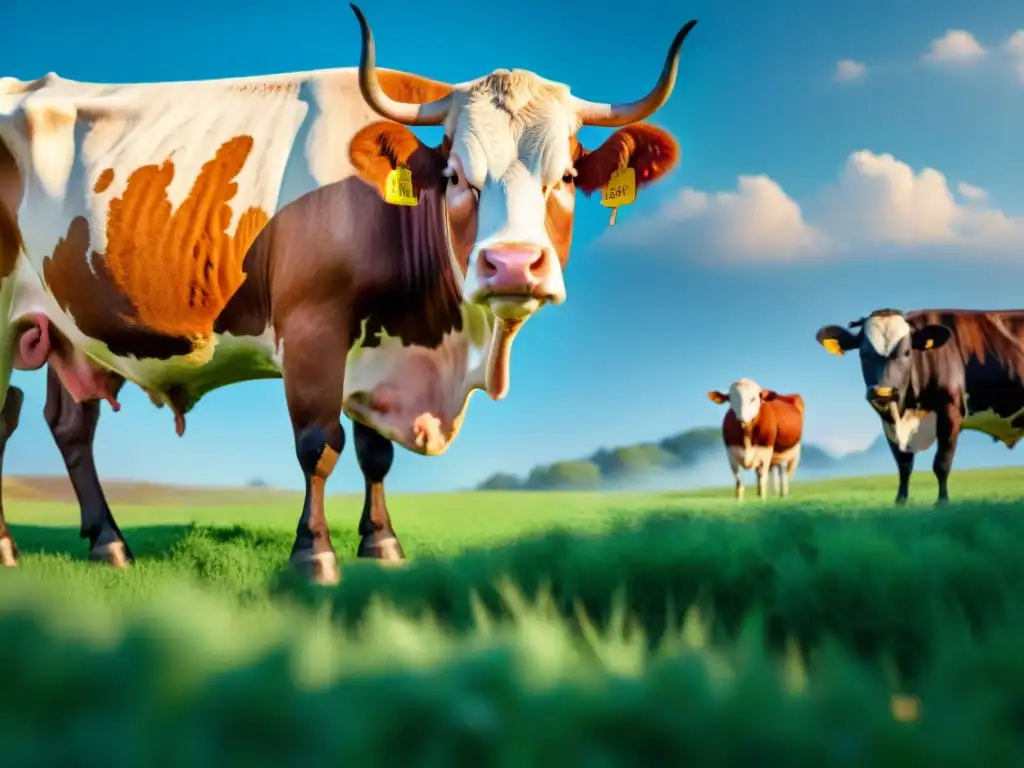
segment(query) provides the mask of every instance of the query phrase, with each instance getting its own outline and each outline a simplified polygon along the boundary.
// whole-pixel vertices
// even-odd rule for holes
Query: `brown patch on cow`
[[[23,182],[15,159],[5,143],[0,139],[0,282],[14,271],[18,256],[22,248],[22,239],[17,217],[23,192]]]
[[[565,208],[553,194],[547,198],[545,225],[547,233],[553,245],[562,268],[565,268],[568,262],[573,233],[574,211]]]
[[[577,142],[575,146],[574,163],[577,173],[575,181],[576,187],[587,195],[605,186],[614,172],[624,167],[635,168],[637,187],[654,182],[670,171],[678,162],[680,153],[678,144],[671,134],[650,124],[637,123],[620,129],[611,135],[596,150],[588,151]]]
[[[990,356],[1008,369],[1024,377],[1024,313],[1018,312],[943,310],[925,310],[909,313],[905,316],[909,324],[916,329],[932,324],[944,325],[952,331],[962,361],[965,365],[973,358],[983,365]]]
[[[450,94],[453,90],[452,86],[413,74],[389,70],[378,70],[377,75],[382,89],[390,98],[400,102],[420,104],[428,103],[442,98]]]
[[[99,175],[93,187],[93,193],[100,194],[108,189],[116,176],[112,168],[105,168]]]
[[[728,409],[723,419],[723,440],[728,447],[744,446],[748,437],[752,446],[761,447],[772,447],[775,452],[785,452],[796,446],[802,439],[804,405],[800,394],[779,395],[769,390],[773,399],[763,401],[757,416],[745,431],[732,409]]]
[[[241,266],[248,249],[270,218],[261,208],[251,207],[241,214],[234,236],[226,233],[234,213],[228,203],[237,193],[236,179],[253,148],[253,138],[242,135],[225,142],[202,168],[186,198],[174,212],[166,191],[176,172],[172,160],[137,168],[128,178],[124,194],[109,201],[106,253],[92,252],[92,270],[86,255],[89,244],[88,222],[79,216],[70,223],[67,237],[59,242],[52,257],[44,260],[44,277],[60,306],[74,317],[82,332],[105,343],[115,354],[162,358],[208,349],[216,318],[246,277]]]

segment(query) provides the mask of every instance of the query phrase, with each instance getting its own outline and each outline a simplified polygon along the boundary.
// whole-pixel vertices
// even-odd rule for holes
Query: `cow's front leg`
[[[760,499],[764,500],[767,496],[768,475],[770,470],[770,462],[766,461],[763,463],[758,465],[756,470],[757,478],[757,494]]]
[[[403,561],[405,556],[399,540],[392,526],[385,499],[384,480],[392,465],[394,457],[394,447],[392,442],[371,428],[354,421],[353,434],[358,462],[365,479],[365,492],[364,503],[358,529],[361,539],[358,550],[358,556],[386,561]]]
[[[89,539],[89,560],[106,563],[116,567],[127,567],[135,560],[122,535],[105,498],[95,465],[93,444],[100,413],[100,404],[97,400],[76,403],[51,366],[47,375],[47,398],[44,410],[44,416],[62,456],[80,507],[80,537]],[[115,399],[124,382],[120,376],[112,379],[110,390]]]
[[[961,429],[961,420],[959,409],[951,407],[944,413],[938,413],[936,426],[937,448],[933,464],[933,470],[938,483],[938,493],[936,505],[943,505],[949,502],[948,489],[948,477],[952,468]]]
[[[324,507],[326,484],[344,448],[345,436],[340,421],[348,338],[343,329],[348,328],[348,319],[328,306],[312,304],[297,309],[282,323],[283,373],[286,398],[293,429],[297,459],[305,478],[305,498],[290,558],[292,566],[304,573],[316,584],[335,584],[341,576],[331,540]]]
[[[742,501],[744,497],[744,489],[742,477],[742,467],[740,463],[736,458],[730,450],[729,457],[730,467],[734,476],[735,486],[735,500]]]
[[[897,465],[899,477],[899,485],[897,494],[895,501],[895,505],[903,505],[907,502],[909,491],[909,482],[914,466],[914,452],[909,452],[901,451],[895,443],[887,439],[891,451]]]
[[[4,453],[8,441],[17,428],[23,401],[23,394],[21,390],[12,386],[7,389],[6,397],[0,415],[0,475],[2,475],[2,468]],[[2,498],[0,496],[0,567],[13,567],[18,565],[18,551],[12,535],[7,527],[5,519]]]

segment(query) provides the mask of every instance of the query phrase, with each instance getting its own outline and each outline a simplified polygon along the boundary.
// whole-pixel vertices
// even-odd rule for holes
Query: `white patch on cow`
[[[9,537],[0,538],[0,567],[16,567],[18,562],[14,554],[14,549],[12,541]]]
[[[760,411],[761,405],[760,393],[762,388],[754,381],[750,379],[740,379],[731,385],[729,391],[729,398],[730,408],[742,424],[752,423]]]
[[[347,358],[343,397],[343,411],[352,419],[363,423],[411,451],[425,455],[439,455],[446,450],[460,430],[472,391],[485,387],[485,367],[492,339],[493,317],[485,307],[465,302],[462,307],[463,331],[448,333],[437,349],[403,344],[401,339],[382,332],[377,335],[378,346],[364,346],[368,324],[363,323],[361,335],[352,346]]]
[[[907,452],[918,453],[925,451],[935,442],[937,434],[937,415],[933,412],[914,409],[910,409],[905,412],[893,423],[883,420],[883,430],[888,439],[897,445],[901,451]]]
[[[554,245],[545,227],[547,199],[572,165],[569,140],[578,127],[568,88],[521,70],[499,70],[490,75],[455,87],[452,109],[446,121],[446,134],[452,137],[451,155],[459,159],[468,182],[479,192],[476,242],[469,258],[469,267],[464,289],[470,300],[483,289],[475,266],[481,250],[505,244],[527,245],[547,249],[554,257]],[[542,289],[553,296],[552,303],[559,303],[565,299],[564,277],[556,263]],[[561,192],[557,200],[568,210],[572,210],[568,192]]]
[[[1009,448],[1013,448],[1024,436],[1024,429],[1014,426],[1012,422],[1024,415],[1024,406],[1009,416],[1001,416],[991,408],[984,411],[971,413],[969,407],[969,396],[964,394],[964,406],[965,414],[962,424],[962,429],[977,431],[984,433],[1000,441]]]
[[[739,445],[728,447],[730,459],[736,466],[745,470],[757,469],[762,466],[766,468],[772,463],[773,449],[769,446]]]
[[[912,329],[904,317],[900,315],[872,316],[864,322],[863,333],[875,351],[883,357],[888,357],[900,342],[911,333]]]

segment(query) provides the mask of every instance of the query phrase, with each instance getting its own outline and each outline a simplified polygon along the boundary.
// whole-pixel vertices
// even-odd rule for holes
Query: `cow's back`
[[[782,453],[790,450],[801,442],[804,417],[804,401],[798,393],[789,395],[778,395],[772,400],[762,404],[761,413],[767,411],[776,427],[774,447],[776,453]]]

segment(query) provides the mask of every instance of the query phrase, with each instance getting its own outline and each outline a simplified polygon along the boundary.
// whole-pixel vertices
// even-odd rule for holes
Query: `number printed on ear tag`
[[[386,202],[393,205],[410,206],[416,206],[418,203],[412,183],[411,171],[406,166],[400,166],[390,172],[386,178],[385,197]]]

